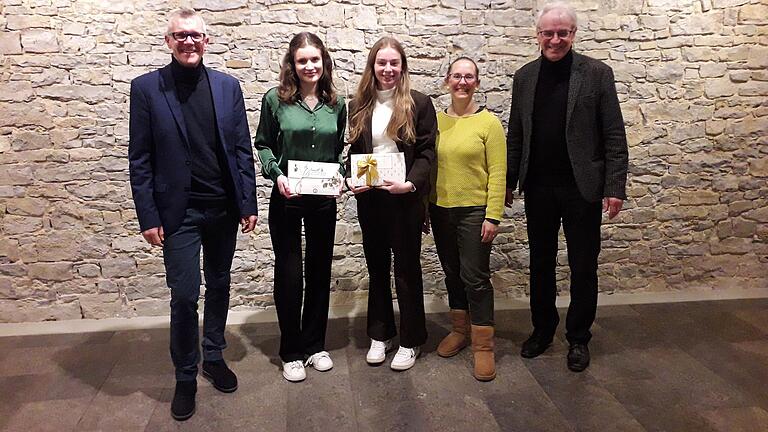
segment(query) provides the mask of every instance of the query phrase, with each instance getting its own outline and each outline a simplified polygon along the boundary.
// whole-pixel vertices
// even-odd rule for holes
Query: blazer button
[[[191,165],[191,162],[188,160],[186,160],[185,163],[187,166]]]

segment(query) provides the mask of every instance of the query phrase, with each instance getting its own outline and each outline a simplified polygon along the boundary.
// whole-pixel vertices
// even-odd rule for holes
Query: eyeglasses
[[[184,42],[189,36],[193,42],[198,42],[202,41],[205,37],[205,33],[191,32],[182,31],[178,32],[174,32],[170,33],[174,40],[180,42]]]
[[[455,82],[459,82],[463,79],[464,79],[466,83],[470,84],[474,82],[475,82],[476,78],[474,75],[470,74],[463,75],[458,73],[453,74],[449,75],[449,79],[450,79]]]
[[[555,31],[549,30],[542,30],[537,33],[546,39],[550,39],[557,35],[559,39],[564,39],[569,37],[576,30],[559,30]]]

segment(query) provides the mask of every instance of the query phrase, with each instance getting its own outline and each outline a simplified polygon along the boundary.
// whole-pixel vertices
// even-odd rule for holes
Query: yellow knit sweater
[[[501,123],[495,115],[484,109],[477,113],[462,117],[454,117],[442,112],[437,114],[439,135],[436,145],[437,160],[436,171],[433,175],[433,186],[430,199],[432,203],[442,207],[486,206],[486,218],[500,220],[503,213],[504,200],[506,188],[506,160],[507,156],[505,134]]]

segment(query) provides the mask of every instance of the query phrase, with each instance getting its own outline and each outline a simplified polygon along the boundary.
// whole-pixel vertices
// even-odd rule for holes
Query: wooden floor
[[[289,383],[281,377],[277,356],[279,333],[275,323],[229,326],[226,358],[239,377],[240,389],[232,394],[219,393],[201,377],[199,384],[196,415],[186,422],[174,422],[168,412],[174,384],[168,349],[168,329],[162,329],[0,338],[0,429],[14,431],[159,431],[170,430],[245,431],[527,431],[768,431],[768,299],[754,299],[601,307],[593,331],[592,366],[580,375],[566,369],[566,347],[561,328],[554,346],[543,356],[529,360],[519,357],[519,346],[531,329],[527,310],[497,311],[497,380],[484,384],[471,378],[471,354],[467,349],[452,359],[439,358],[434,351],[438,342],[449,331],[445,315],[428,315],[430,339],[414,369],[396,374],[386,365],[372,368],[363,360],[368,345],[364,318],[331,320],[327,345],[336,366],[325,374],[310,369],[304,383]]]

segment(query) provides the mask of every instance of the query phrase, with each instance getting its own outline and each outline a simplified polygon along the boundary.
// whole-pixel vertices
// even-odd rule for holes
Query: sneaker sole
[[[413,359],[413,361],[410,365],[404,366],[394,365],[390,364],[390,368],[393,370],[398,371],[404,371],[408,370],[414,366],[415,366],[416,360],[420,357],[421,353],[420,351]]]
[[[384,357],[379,360],[380,359],[374,359],[374,360],[367,358],[366,357],[366,361],[369,365],[376,366],[380,365],[385,362],[386,358],[386,356],[384,356]]]
[[[390,365],[390,367],[392,370],[399,371],[405,371],[411,368],[415,365],[415,360],[412,364],[405,366],[394,365]]]
[[[234,392],[238,389],[238,385],[236,385],[232,388],[225,388],[217,385],[214,380],[212,376],[204,370],[202,374],[204,378],[205,378],[212,384],[214,388],[221,392],[226,393],[230,393]]]
[[[194,407],[191,412],[187,414],[183,415],[178,415],[172,412],[171,411],[172,418],[178,421],[184,421],[192,417],[195,413],[196,409]]]
[[[333,367],[333,365],[329,366],[331,367],[321,369],[321,368],[316,367],[315,365],[311,365],[315,370],[321,372],[325,372],[331,370]]]
[[[306,378],[306,376],[300,379],[292,379],[288,377],[285,373],[281,374],[283,375],[284,379],[290,382],[300,382],[305,380]]]

